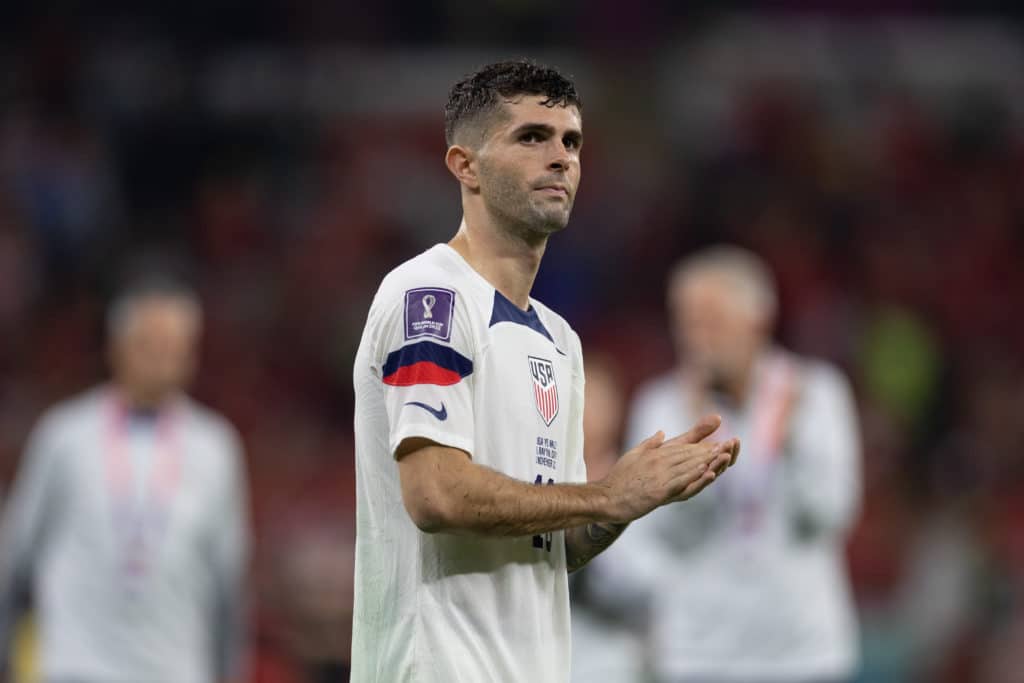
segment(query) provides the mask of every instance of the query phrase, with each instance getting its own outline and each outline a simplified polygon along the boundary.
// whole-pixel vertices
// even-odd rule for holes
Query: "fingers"
[[[718,429],[722,421],[720,416],[712,414],[703,417],[689,430],[669,440],[665,443],[672,443],[677,442],[693,444],[697,443],[708,437]]]
[[[700,492],[721,475],[734,463],[739,450],[739,440],[734,438],[717,444],[705,443],[690,446],[693,451],[699,451],[696,457],[680,460],[673,468],[675,475],[670,484],[670,490],[673,495],[672,501],[686,500]]]
[[[731,455],[728,451],[717,455],[710,464],[709,469],[719,475],[723,473],[729,466]]]
[[[738,460],[740,452],[741,447],[741,443],[739,439],[732,439],[735,443],[732,453],[732,456],[730,466],[734,465]]]
[[[665,461],[667,469],[677,475],[692,468],[701,466],[708,467],[717,459],[723,455],[713,444],[703,443],[694,445],[689,445]]]
[[[679,502],[687,500],[700,493],[709,485],[717,479],[714,471],[709,469],[699,478],[684,488],[684,489],[672,502]]]
[[[666,471],[667,483],[665,489],[666,498],[673,499],[681,493],[685,488],[708,472],[712,472],[713,458],[702,458],[678,464]]]
[[[721,474],[729,467],[735,464],[739,451],[740,443],[738,439],[734,438],[718,445],[716,449],[716,456],[710,467],[717,475]]]
[[[669,488],[672,496],[678,495],[688,486],[702,477],[715,474],[715,467],[723,457],[728,457],[727,454],[716,453],[713,449],[703,453],[700,457],[678,463],[669,470],[671,478]]]
[[[646,447],[653,448],[659,447],[663,443],[665,439],[665,435],[663,431],[659,430],[654,434],[643,442]]]
[[[668,502],[673,502],[686,499],[703,489],[707,485],[716,479],[715,471],[705,462],[691,467],[674,477],[670,485],[670,498]]]
[[[665,439],[665,435],[663,431],[660,430],[637,445],[637,449],[646,450],[656,449],[661,446]]]
[[[713,445],[707,460],[710,469],[719,475],[735,463],[739,447],[739,440],[734,438],[727,441],[715,444],[712,442],[706,442],[694,445],[694,447],[709,445]]]
[[[626,452],[627,455],[633,453],[642,453],[657,449],[664,444],[665,436],[663,431],[659,430],[659,431],[636,444]]]
[[[703,463],[708,464],[718,457],[724,455],[727,459],[731,459],[731,440],[726,442],[703,441],[695,445],[674,440],[664,444],[659,451],[665,457],[668,468],[674,468],[691,463]]]

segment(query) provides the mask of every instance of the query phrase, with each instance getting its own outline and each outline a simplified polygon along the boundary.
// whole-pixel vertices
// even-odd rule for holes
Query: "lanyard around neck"
[[[180,459],[177,452],[178,442],[175,426],[177,419],[175,406],[167,406],[159,409],[155,417],[155,459],[148,478],[141,487],[142,493],[139,505],[145,507],[150,499],[165,502],[174,497],[180,478]],[[107,475],[112,493],[118,498],[129,497],[135,481],[135,467],[127,452],[129,410],[122,400],[114,395],[109,402],[106,436]]]
[[[113,529],[116,552],[116,562],[129,588],[140,586],[139,581],[149,573],[169,524],[171,503],[179,487],[181,464],[179,436],[176,425],[180,420],[176,406],[163,407],[155,416],[154,454],[148,478],[141,471],[136,474],[136,468],[127,450],[129,412],[123,402],[114,395],[109,402],[106,430],[106,469],[109,486]]]

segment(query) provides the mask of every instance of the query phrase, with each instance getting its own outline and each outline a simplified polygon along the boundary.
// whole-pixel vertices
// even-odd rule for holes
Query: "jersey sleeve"
[[[476,346],[468,310],[468,301],[456,291],[441,287],[416,287],[405,291],[390,301],[383,301],[375,363],[383,387],[389,430],[388,445],[393,455],[405,439],[419,437],[472,454],[474,439],[473,399]]]

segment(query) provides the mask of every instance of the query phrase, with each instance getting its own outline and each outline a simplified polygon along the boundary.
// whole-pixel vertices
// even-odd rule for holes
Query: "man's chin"
[[[534,223],[536,231],[548,234],[553,234],[559,232],[567,227],[569,220],[569,212],[554,214],[546,212],[538,216],[538,220]]]
[[[568,221],[564,222],[552,223],[543,226],[542,230],[548,234],[554,234],[559,232],[563,230],[567,227]]]

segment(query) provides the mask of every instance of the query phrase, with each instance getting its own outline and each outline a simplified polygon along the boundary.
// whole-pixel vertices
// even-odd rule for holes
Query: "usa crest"
[[[544,421],[546,426],[550,426],[557,414],[559,409],[558,394],[553,365],[550,360],[529,356],[528,358],[536,405],[538,412]]]

